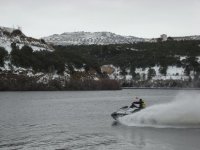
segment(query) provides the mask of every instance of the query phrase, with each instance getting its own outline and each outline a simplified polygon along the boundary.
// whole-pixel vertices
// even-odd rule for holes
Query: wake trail
[[[160,127],[185,128],[200,128],[200,94],[198,93],[194,93],[186,94],[182,93],[177,95],[173,101],[168,103],[163,104],[159,104],[148,107],[147,108],[136,113],[119,118],[119,122],[122,124],[129,126],[137,126]]]

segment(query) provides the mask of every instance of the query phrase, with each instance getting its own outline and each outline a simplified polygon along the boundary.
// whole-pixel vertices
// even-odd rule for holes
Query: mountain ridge
[[[87,32],[82,31],[78,32],[65,32],[61,34],[55,34],[42,38],[47,42],[56,45],[92,45],[94,44],[99,45],[118,44],[130,44],[132,43],[145,41],[145,39],[133,36],[124,36],[120,35],[110,32],[102,31],[104,32]]]
[[[19,29],[5,27],[1,27],[0,25],[0,46],[4,48],[10,53],[12,48],[11,49],[11,44],[14,43],[16,43],[16,47],[17,45],[20,49],[21,48],[26,45],[26,46],[30,46],[34,51],[45,50],[46,50],[50,51],[55,50],[43,40],[41,39],[37,39],[30,37],[28,37]]]
[[[94,87],[90,85],[91,81],[96,87],[97,83],[101,86],[101,81],[106,84],[106,88],[116,81],[120,83],[123,86],[146,87],[200,87],[200,40],[197,40],[199,36],[179,37],[179,39],[168,39],[165,41],[156,39],[155,42],[137,42],[130,44],[100,45],[71,45],[73,46],[52,45],[53,50],[43,47],[44,46],[51,46],[42,39],[37,39],[24,35],[20,29],[4,28],[0,28],[0,90],[10,90],[29,89],[34,90],[43,89],[61,89],[65,90],[70,89],[79,89],[84,84],[84,89],[90,89]],[[97,32],[94,34],[90,34],[90,32],[76,32],[72,34],[78,38],[82,35],[83,39],[87,34],[90,39],[101,36],[103,40],[107,38],[114,39],[123,39],[123,37],[110,32]],[[136,37],[128,36],[124,40],[130,39]],[[107,80],[113,80],[111,84],[107,84]],[[63,37],[69,33],[62,33]],[[23,86],[25,82],[27,86]],[[39,46],[36,48],[33,46]]]
[[[161,40],[161,41],[172,40],[180,41],[185,40],[200,40],[200,35],[180,36],[176,36],[172,37],[172,36],[167,37],[167,35],[164,37],[161,36],[166,35],[164,34],[160,36],[162,37],[152,38],[142,38],[129,35],[130,36],[125,36],[117,34],[110,32],[105,31],[99,32],[91,32],[80,31],[76,32],[66,32],[59,34],[55,34],[41,38],[43,39],[48,43],[55,45],[60,45],[64,46],[73,45],[101,45],[120,44],[130,44],[140,42],[157,42]]]

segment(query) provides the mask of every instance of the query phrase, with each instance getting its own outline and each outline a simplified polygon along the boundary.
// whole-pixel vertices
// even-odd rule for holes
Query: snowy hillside
[[[132,43],[142,41],[144,41],[144,39],[135,37],[133,36],[123,36],[119,35],[109,32],[65,32],[67,33],[59,34],[55,34],[48,37],[44,37],[45,41],[57,45],[90,45],[94,44],[101,45],[115,44]]]
[[[166,75],[164,75],[159,72],[160,66],[155,66],[151,68],[155,70],[155,74],[152,78],[153,82],[155,80],[188,80],[189,78],[189,76],[186,76],[184,70],[184,68],[180,67],[172,66],[168,66],[166,73]],[[113,66],[114,65],[104,65],[106,66],[102,66],[103,71],[105,71],[109,76],[109,78],[114,79],[120,80],[121,79],[125,79],[127,81],[131,81],[133,78],[130,72],[130,70],[128,67],[126,70],[127,75],[121,75],[122,70],[121,69],[121,68]],[[139,75],[139,79],[140,81],[144,80],[148,80],[147,79],[149,68],[136,68],[135,73]],[[193,79],[193,75],[191,71],[191,76]],[[108,70],[113,70],[111,71],[106,71]]]
[[[27,45],[33,49],[33,51],[44,50],[52,51],[53,49],[53,48],[46,44],[41,40],[40,40],[25,36],[20,30],[11,28],[4,27],[0,27],[0,47],[2,47],[10,53],[11,51],[11,45],[12,43],[16,43],[17,47],[18,45],[20,49],[22,47],[25,45]]]
[[[18,29],[0,27],[0,90],[31,90],[36,89],[61,90],[59,89],[68,90],[90,89],[94,87],[89,85],[91,83],[99,89],[99,87],[117,85],[137,87],[200,87],[200,75],[199,71],[200,57],[200,41],[193,41],[189,40],[183,41],[173,40],[170,42],[153,43],[149,42],[145,43],[136,43],[140,41],[145,41],[147,40],[130,36],[122,36],[107,32],[96,32],[92,33],[88,32],[82,32],[64,33],[60,35],[53,35],[44,39],[46,40],[41,40],[26,36]],[[45,42],[54,44],[53,48]],[[132,44],[125,44],[117,45],[121,43],[134,43]],[[58,46],[56,45],[73,45],[71,46]],[[115,86],[110,89],[112,89],[119,86]],[[25,82],[27,86],[23,86]],[[110,44],[117,44],[115,45],[108,45]],[[111,83],[107,84],[109,80]],[[154,56],[152,58],[148,56]]]
[[[134,71],[137,76],[137,80],[139,81],[143,81],[148,80],[149,69],[153,69],[155,72],[156,73],[152,76],[151,81],[156,81],[161,80],[165,81],[166,80],[175,80],[186,81],[190,78],[194,79],[195,73],[195,72],[191,70],[189,75],[190,76],[186,75],[185,68],[181,67],[173,66],[167,66],[165,75],[160,72],[161,66],[157,65],[153,66],[155,67],[137,68],[135,68],[135,71]],[[111,64],[109,65],[105,65],[101,66],[101,71],[107,73],[110,79],[123,80],[127,81],[127,82],[135,80],[131,72],[131,70],[130,68],[126,68],[125,72],[126,72],[123,76],[122,73],[122,69]],[[184,62],[186,60],[187,56],[183,56],[179,57],[180,61]],[[199,62],[200,64],[200,56],[196,56],[198,64]]]
[[[195,36],[190,36],[176,37],[172,37],[173,39],[178,41],[185,40],[200,40],[200,36],[198,35],[193,35]]]

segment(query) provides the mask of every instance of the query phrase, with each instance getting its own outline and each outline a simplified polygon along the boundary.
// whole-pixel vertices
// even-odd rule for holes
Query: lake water
[[[199,118],[200,114],[193,114],[198,112],[193,111],[195,106],[199,106],[198,97],[199,91],[171,90],[128,89],[119,91],[108,91],[60,92],[0,92],[0,150],[41,150],[53,150],[57,149],[62,150],[144,150],[200,150],[200,126],[198,126],[200,122]],[[148,106],[153,107],[158,104],[162,106],[160,111],[158,108],[147,109],[149,112],[139,114],[140,118],[138,118],[137,123],[130,117],[125,119],[120,123],[115,123],[109,115],[114,111],[123,106],[132,104],[132,99],[136,96],[144,98]],[[179,110],[177,106],[173,106],[166,104],[175,100],[179,94],[185,94],[191,96],[190,106],[185,106],[184,110],[180,109],[185,114],[178,114],[175,118],[172,109]],[[145,124],[144,119],[148,120],[145,116],[160,122],[162,126],[157,126],[153,124],[146,126],[138,125],[138,120],[143,119],[142,124]],[[183,127],[175,126],[174,119],[180,124],[188,123],[190,126]],[[162,110],[166,109],[170,109],[171,114],[167,116]],[[192,99],[196,93],[195,104],[192,103]],[[156,113],[152,110],[157,110]]]

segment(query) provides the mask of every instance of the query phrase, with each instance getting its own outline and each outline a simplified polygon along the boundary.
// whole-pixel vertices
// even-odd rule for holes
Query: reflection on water
[[[124,90],[120,91],[101,91],[79,92],[0,92],[0,149],[3,150],[17,149],[28,150],[42,149],[53,150],[57,149],[68,150],[101,150],[105,149],[120,150],[170,150],[200,150],[200,129],[174,129],[166,128],[164,129],[143,127],[130,127],[114,122],[110,115],[114,111],[118,108],[125,105],[131,104],[131,98],[135,96],[143,97],[146,101],[148,105],[153,105],[156,103],[165,103],[172,100],[180,91],[168,90]]]

